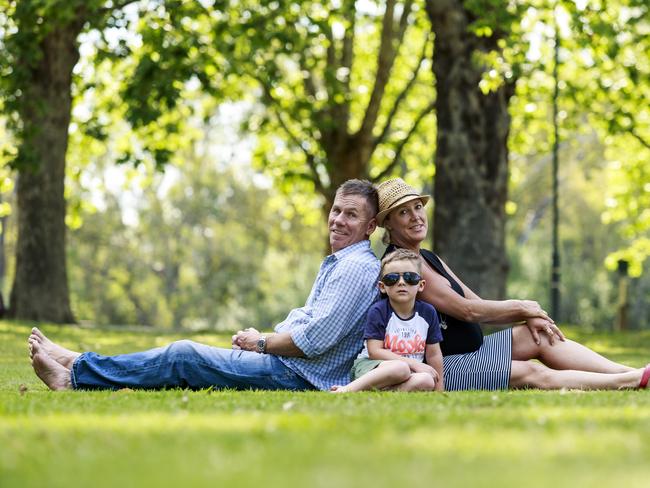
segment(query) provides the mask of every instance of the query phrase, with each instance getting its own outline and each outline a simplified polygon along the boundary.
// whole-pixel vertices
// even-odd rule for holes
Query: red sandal
[[[639,389],[646,389],[650,379],[650,364],[647,364],[645,368],[642,375],[639,385]]]

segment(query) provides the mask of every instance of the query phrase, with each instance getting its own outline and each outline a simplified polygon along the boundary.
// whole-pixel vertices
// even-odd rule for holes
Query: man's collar
[[[337,251],[330,255],[339,260],[352,253],[358,250],[365,249],[370,249],[370,239],[364,239],[364,240],[357,242]]]

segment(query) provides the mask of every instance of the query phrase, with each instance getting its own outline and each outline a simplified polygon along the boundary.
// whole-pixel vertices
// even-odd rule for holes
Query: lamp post
[[[616,330],[620,331],[628,329],[628,291],[629,283],[628,272],[629,264],[627,260],[618,260],[617,267],[619,282],[619,293],[617,311]]]
[[[560,261],[558,228],[559,222],[558,195],[559,141],[559,122],[558,113],[559,79],[558,71],[559,59],[559,50],[560,40],[559,31],[555,9],[554,12],[555,36],[553,77],[554,79],[554,88],[552,104],[553,110],[553,120],[554,138],[552,154],[552,261],[550,290],[551,296],[551,312],[554,319],[559,319],[560,301]]]

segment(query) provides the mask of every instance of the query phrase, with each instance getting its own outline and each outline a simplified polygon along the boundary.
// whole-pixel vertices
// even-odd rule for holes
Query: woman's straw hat
[[[411,200],[420,199],[425,206],[432,196],[419,194],[414,188],[407,184],[400,178],[394,178],[381,183],[378,187],[379,211],[376,217],[377,223],[380,227],[383,227],[383,222],[386,216],[395,208]]]

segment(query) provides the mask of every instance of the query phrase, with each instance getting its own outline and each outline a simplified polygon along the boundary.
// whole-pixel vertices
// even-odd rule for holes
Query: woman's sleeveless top
[[[483,343],[483,335],[482,330],[479,324],[464,321],[438,311],[444,341],[440,344],[443,355],[463,354],[476,351]],[[464,297],[464,292],[458,282],[447,272],[438,256],[429,250],[421,249],[420,254],[434,271],[446,278],[455,292]],[[390,244],[385,251],[384,256],[397,248],[394,244]]]

